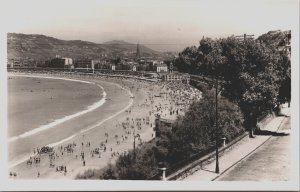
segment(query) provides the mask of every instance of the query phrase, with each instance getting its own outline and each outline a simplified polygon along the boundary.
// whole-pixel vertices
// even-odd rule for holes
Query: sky
[[[180,51],[185,47],[192,45],[198,45],[199,40],[204,36],[213,38],[226,37],[232,35],[254,34],[256,37],[271,30],[287,30],[292,29],[295,22],[299,16],[299,0],[146,0],[114,0],[114,1],[102,0],[0,0],[1,5],[0,12],[5,28],[5,32],[10,32],[32,34],[42,34],[60,39],[69,40],[83,40],[101,43],[112,40],[123,40],[132,43],[140,43],[159,51]]]

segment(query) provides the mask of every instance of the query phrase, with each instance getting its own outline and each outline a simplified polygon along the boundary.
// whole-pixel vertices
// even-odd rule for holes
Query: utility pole
[[[219,173],[219,158],[218,143],[219,136],[218,131],[219,133],[218,128],[218,75],[216,75],[216,96],[215,94],[216,98],[215,97],[216,101],[216,129],[215,133],[216,145],[216,165],[215,172],[218,173]]]
[[[254,35],[253,34],[251,35],[244,34],[244,35],[235,36],[238,40],[245,41],[247,39],[253,39]]]

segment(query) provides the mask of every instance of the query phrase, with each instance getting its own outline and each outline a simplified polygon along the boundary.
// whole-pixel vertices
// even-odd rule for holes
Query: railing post
[[[163,168],[159,168],[161,171],[162,169],[162,181],[166,181],[166,168],[164,167]]]
[[[220,139],[224,140],[223,141],[223,147],[227,146],[226,145],[226,137],[224,137]]]

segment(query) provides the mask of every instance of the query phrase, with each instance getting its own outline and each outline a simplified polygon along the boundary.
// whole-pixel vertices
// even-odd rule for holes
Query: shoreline
[[[94,83],[74,79],[31,75],[21,75],[9,74],[7,79],[12,79],[10,84],[11,92],[8,92],[10,102],[8,106],[12,108],[7,109],[12,112],[8,114],[9,130],[8,141],[13,142],[21,138],[27,137],[54,127],[65,122],[73,119],[79,116],[94,110],[99,107],[100,107],[105,103],[106,93],[103,87]],[[81,87],[85,90],[91,89],[90,95],[85,92],[81,93],[80,92]],[[37,86],[28,83],[37,82]],[[83,100],[83,95],[89,98]],[[57,89],[54,87],[56,83],[58,84]],[[43,114],[42,118],[38,117]]]
[[[65,116],[65,117],[58,119],[53,122],[50,123],[31,130],[20,135],[15,137],[9,138],[8,142],[12,142],[17,140],[20,138],[22,138],[33,135],[37,133],[51,128],[55,126],[63,123],[77,117],[89,112],[90,112],[100,107],[105,103],[106,97],[107,94],[102,86],[94,82],[87,81],[83,80],[64,78],[55,77],[51,76],[47,76],[27,75],[16,75],[12,74],[14,75],[8,75],[9,78],[10,76],[27,77],[41,78],[50,79],[55,79],[71,81],[84,83],[93,84],[97,86],[103,91],[102,94],[103,97],[97,102],[92,104],[92,105],[87,106],[85,110],[77,112],[74,114]],[[92,125],[91,126],[81,130],[82,131],[77,132],[72,135],[54,143],[51,143],[45,146],[53,147],[66,142],[79,135],[86,132],[91,130],[99,126],[105,122],[106,121],[113,118],[126,110],[133,104],[133,100],[131,99],[130,103],[124,108],[113,115],[103,120],[96,124]],[[9,166],[11,168],[26,161],[28,158],[26,157],[21,159],[16,160],[16,162]],[[110,83],[117,86],[122,89],[127,91],[130,96],[133,96],[129,89],[127,90],[123,88],[119,85],[114,83]]]
[[[91,126],[86,126],[86,128],[79,131],[70,136],[64,138],[52,143],[47,144],[51,146],[56,146],[65,143],[72,139],[78,139],[79,136],[87,132],[92,132],[91,130],[96,128],[100,126],[107,121],[112,119],[119,115],[123,112],[129,108],[130,108],[133,103],[133,99],[131,98],[131,102],[124,107],[123,106],[121,110],[119,110],[108,117],[103,119],[101,119],[95,123],[90,125]],[[117,90],[117,88],[121,90],[125,91],[128,96],[132,97],[134,95],[129,91],[131,90],[127,90],[120,85],[116,83],[110,82],[105,82],[107,87],[108,83],[110,87],[111,86],[114,86]],[[21,159],[19,158],[18,157],[19,161],[10,166],[9,165],[10,169],[13,169],[19,166],[19,165],[22,166],[28,158],[30,154],[26,153],[28,154],[24,154],[24,158]],[[97,82],[91,82],[89,83],[97,84]],[[90,79],[85,78],[84,79],[88,81]],[[39,77],[41,76],[37,76],[35,77]],[[101,83],[102,81],[98,82]],[[77,77],[72,77],[75,78]],[[106,104],[107,106],[107,101]]]
[[[77,117],[92,111],[102,106],[105,102],[106,97],[106,93],[104,90],[104,88],[99,85],[96,86],[100,87],[103,90],[102,97],[99,101],[88,106],[87,106],[85,110],[79,111],[73,114],[65,116],[61,118],[55,120],[47,124],[39,126],[39,127],[31,129],[32,130],[23,133],[17,136],[11,137],[8,140],[8,142],[13,142],[21,138],[27,137],[43,131],[55,127],[55,126],[63,123]]]
[[[52,179],[57,179],[61,178],[68,179],[74,179],[76,175],[90,169],[100,168],[105,166],[109,163],[113,163],[119,155],[125,153],[133,148],[133,134],[140,134],[140,138],[136,143],[137,147],[144,142],[151,140],[154,136],[154,126],[155,114],[161,114],[162,117],[168,118],[176,118],[175,114],[169,114],[172,110],[172,105],[175,101],[172,96],[155,97],[154,93],[157,92],[171,91],[162,84],[160,84],[131,79],[119,79],[103,77],[94,77],[70,76],[73,78],[77,78],[101,84],[107,92],[108,101],[100,109],[90,113],[90,117],[82,117],[81,119],[88,118],[83,122],[78,120],[84,129],[79,129],[78,135],[70,134],[57,142],[51,142],[55,144],[54,149],[56,153],[55,166],[59,166],[63,165],[67,167],[67,173],[58,172],[49,167],[49,159],[44,155],[40,155],[41,163],[28,166],[25,162],[10,168],[10,171],[14,171],[18,173],[18,178],[37,178],[37,173],[39,178]],[[71,144],[75,144],[74,153],[68,153],[62,149]],[[99,119],[92,124],[88,119],[94,119]],[[96,155],[94,151],[101,149],[100,153]],[[84,153],[84,159],[79,158],[81,153]],[[96,115],[100,113],[101,119],[97,118]],[[72,127],[74,131],[74,125],[79,125],[73,122]],[[103,151],[103,144],[107,151]],[[60,133],[55,133],[54,138]],[[52,138],[50,134],[48,138]],[[85,161],[83,166],[83,160]]]

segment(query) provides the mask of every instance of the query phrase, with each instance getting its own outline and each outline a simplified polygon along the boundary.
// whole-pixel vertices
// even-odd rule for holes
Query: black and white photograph
[[[79,190],[83,191],[94,190],[245,190],[299,191],[299,0],[112,0],[9,0],[1,2],[0,14],[3,25],[1,40],[1,162],[1,190]]]

